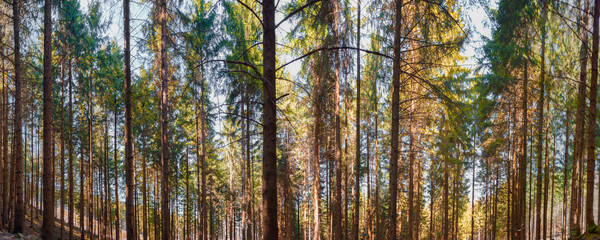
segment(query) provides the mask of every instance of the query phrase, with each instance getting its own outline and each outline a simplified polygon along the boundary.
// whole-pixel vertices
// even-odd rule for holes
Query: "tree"
[[[262,3],[263,35],[263,121],[263,160],[262,166],[263,176],[263,185],[262,189],[263,197],[263,211],[262,215],[263,223],[263,240],[274,240],[278,239],[277,209],[277,156],[276,152],[277,140],[276,85],[276,69],[275,65],[276,61],[275,55],[276,51],[275,24],[275,5],[274,0],[264,0]]]
[[[133,191],[134,187],[133,180],[133,165],[132,142],[133,140],[131,120],[131,83],[130,36],[129,0],[123,0],[124,32],[125,72],[124,86],[125,106],[125,157],[126,179],[126,186],[127,190],[126,197],[126,217],[127,239],[132,239],[137,235],[134,223],[135,212]],[[169,181],[163,181],[163,184],[167,184]],[[144,230],[144,236],[146,236],[146,232]]]
[[[51,59],[52,55],[51,48],[51,38],[52,28],[51,11],[52,5],[51,0],[45,0],[44,5],[44,34],[43,83],[43,169],[43,198],[44,202],[43,217],[41,235],[43,239],[54,239],[54,183],[53,185],[54,161],[51,153],[52,149],[52,82]]]
[[[160,42],[159,46],[160,74],[160,82],[161,86],[160,91],[160,109],[161,115],[160,120],[161,132],[160,130],[161,162],[162,173],[161,180],[161,218],[162,222],[161,231],[161,238],[165,240],[170,239],[170,192],[169,188],[170,182],[170,165],[169,140],[168,115],[169,111],[168,106],[169,97],[168,92],[169,82],[168,71],[167,40],[168,36],[167,21],[167,0],[160,0],[158,3],[158,20],[160,27]]]
[[[393,240],[397,239],[396,226],[397,211],[396,211],[398,180],[398,172],[397,174],[398,164],[399,146],[398,142],[399,122],[399,114],[400,110],[399,106],[400,102],[399,96],[400,88],[401,58],[401,36],[402,10],[403,0],[395,0],[394,31],[394,43],[393,51],[394,51],[392,86],[392,101],[391,112],[392,116],[391,121],[391,153],[389,170],[390,168],[390,182],[389,189],[390,195],[389,212],[388,216],[389,220],[388,231],[389,239]]]
[[[596,142],[596,122],[598,82],[598,59],[599,31],[598,27],[600,15],[600,1],[596,0],[594,2],[594,3],[592,38],[592,49],[591,64],[592,66],[590,82],[590,97],[589,95],[590,102],[588,119],[588,123],[587,162],[586,206],[585,212],[586,218],[587,227],[594,225],[593,215],[594,209],[593,205],[594,193],[595,166]]]
[[[14,77],[15,85],[15,94],[14,98],[15,104],[14,119],[14,143],[15,149],[14,153],[15,173],[14,179],[15,187],[15,192],[16,198],[13,229],[12,233],[23,233],[23,228],[25,215],[23,189],[23,154],[22,131],[22,101],[21,94],[22,90],[21,77],[21,70],[20,25],[20,6],[21,4],[19,0],[13,0],[13,16],[14,52],[14,59],[15,73]]]

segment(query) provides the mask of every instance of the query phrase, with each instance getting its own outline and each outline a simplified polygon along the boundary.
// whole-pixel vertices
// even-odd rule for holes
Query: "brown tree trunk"
[[[80,202],[79,206],[80,208],[79,210],[80,234],[82,237],[85,236],[85,223],[84,219],[85,215],[85,184],[84,179],[85,181],[84,175],[85,171],[84,156],[84,148],[80,146],[80,182],[79,180],[80,186]]]
[[[263,177],[263,187],[262,191],[263,211],[262,215],[263,223],[263,240],[274,240],[278,239],[277,209],[277,163],[276,148],[277,144],[276,105],[276,62],[275,11],[275,5],[274,0],[262,0],[263,22],[263,101]]]
[[[541,239],[546,239],[547,229],[547,221],[548,199],[548,193],[550,176],[549,173],[549,150],[548,146],[549,140],[548,130],[550,126],[548,125],[550,124],[548,121],[545,131],[545,154],[544,173],[544,185],[543,189],[544,191],[543,202],[542,227],[543,225]],[[549,105],[549,101],[546,105],[546,110],[550,115]]]
[[[167,6],[166,4],[167,0],[160,0],[158,3],[158,14],[160,26],[160,36],[161,41],[159,45],[160,73],[160,81],[161,85],[160,92],[160,126],[161,166],[162,170],[161,185],[161,221],[162,219],[161,238],[164,240],[168,240],[170,237],[170,208],[169,204],[170,200],[170,170],[168,122],[168,86],[168,74],[167,37]]]
[[[588,227],[594,225],[594,211],[593,207],[594,199],[595,162],[596,144],[596,112],[598,84],[598,47],[599,43],[598,39],[599,31],[598,27],[600,14],[600,0],[595,0],[594,4],[592,42],[592,49],[591,64],[592,68],[590,82],[590,101],[588,121],[587,164],[586,205],[585,203],[586,209],[586,223]]]
[[[147,240],[149,235],[147,223],[147,210],[148,206],[147,195],[147,172],[146,167],[147,169],[146,150],[145,124],[141,131],[142,139],[142,193],[142,202],[143,206],[142,207],[143,215],[142,219],[143,231],[143,240]]]
[[[69,154],[68,177],[69,185],[68,193],[69,197],[68,212],[69,230],[68,239],[73,239],[74,230],[74,190],[75,188],[73,171],[75,158],[74,159],[73,146],[73,108],[72,89],[73,85],[72,76],[72,62],[69,58],[69,114],[68,137],[68,148]]]
[[[566,117],[565,122],[566,127],[565,134],[566,138],[565,143],[565,152],[564,156],[565,156],[563,168],[563,191],[562,224],[562,239],[566,239],[567,229],[567,209],[568,203],[567,205],[568,189],[568,164],[569,142],[570,128],[569,130],[570,124],[570,111],[568,107],[565,113]]]
[[[341,166],[342,164],[341,149],[341,134],[340,111],[340,95],[339,58],[339,54],[336,54],[336,68],[335,91],[335,162],[335,190],[335,203],[333,217],[334,222],[333,231],[335,236],[335,240],[342,240],[343,236],[342,223],[342,174]],[[360,29],[360,0],[358,6],[358,27]],[[337,38],[337,29],[338,23],[336,18],[335,26],[336,28],[336,40]],[[357,45],[358,47],[361,39],[357,38]],[[360,34],[360,30],[358,32],[358,37]],[[357,71],[360,72],[359,66]]]
[[[51,62],[52,54],[51,35],[52,31],[51,6],[51,0],[45,0],[44,11],[44,52],[43,63],[44,67],[43,74],[43,200],[44,204],[43,213],[43,219],[41,231],[41,237],[44,239],[54,239],[54,217],[55,215],[54,202],[53,166],[52,149],[52,79]]]
[[[523,125],[521,129],[522,133],[522,143],[521,150],[518,162],[518,170],[517,174],[518,182],[516,182],[517,194],[517,205],[515,209],[515,218],[513,230],[515,234],[513,239],[525,239],[526,227],[526,202],[527,180],[526,182],[527,174],[527,135],[528,125],[527,114],[528,72],[527,60],[525,60],[523,71],[522,102],[522,112]]]
[[[408,213],[408,227],[409,229],[407,239],[412,240],[413,238],[415,222],[415,214],[414,193],[415,189],[414,182],[415,160],[414,147],[414,119],[413,115],[415,114],[414,103],[413,101],[410,102],[411,106],[411,115],[409,124],[408,129],[409,133],[409,147],[408,158],[409,162],[408,169],[408,199],[407,203]],[[413,96],[412,94],[408,95],[412,98]]]
[[[545,39],[544,34],[542,34],[541,41],[541,69],[539,85],[539,92],[540,90],[537,106],[537,143],[536,149],[537,153],[537,167],[536,190],[536,196],[535,237],[536,240],[540,240],[542,227],[540,224],[542,223],[541,213],[542,207],[542,181],[543,169],[542,165],[543,151],[543,136],[544,120],[545,78]],[[542,33],[546,30],[542,29]]]
[[[550,179],[552,182],[551,181],[550,199],[551,197],[550,204],[550,214],[549,235],[552,239],[554,236],[554,213],[554,203],[555,183],[554,179],[556,167],[556,138],[553,138],[553,152],[552,157],[553,155],[552,162],[552,167]],[[563,200],[566,201],[566,199]]]
[[[93,120],[94,122],[93,113],[93,73],[90,67],[90,75],[88,79],[89,84],[88,103],[88,192],[89,196],[88,205],[88,217],[89,235],[89,239],[93,239],[94,233],[94,212],[93,208],[94,202],[94,187],[93,183],[94,177],[93,166]]]
[[[120,232],[121,230],[120,225],[119,206],[120,200],[119,202],[118,185],[118,166],[117,133],[117,119],[118,115],[117,111],[117,107],[115,104],[114,115],[114,124],[113,131],[114,135],[113,138],[114,144],[113,142],[114,154],[113,158],[114,160],[114,170],[115,192],[115,236],[116,240],[120,240]]]
[[[360,92],[361,85],[360,72],[360,53],[357,49],[357,72],[356,107],[356,135],[355,164],[354,168],[355,176],[355,186],[354,207],[352,235],[352,239],[359,240],[360,197],[360,163],[361,149],[360,126],[361,97]],[[357,41],[357,47],[360,48],[360,3],[359,1],[358,14],[358,18]]]
[[[0,130],[2,134],[0,134],[1,139],[0,146],[0,177],[2,189],[0,189],[1,198],[2,202],[0,206],[1,207],[0,212],[1,217],[0,220],[0,230],[4,229],[5,222],[7,218],[5,211],[7,209],[7,205],[5,189],[7,189],[7,179],[4,178],[8,176],[5,170],[7,167],[5,157],[3,157],[7,155],[7,149],[4,148],[4,142],[7,136],[4,132],[5,124],[5,113],[8,108],[8,104],[6,104],[4,95],[8,92],[4,90],[6,89],[5,78],[6,74],[3,73],[7,71],[4,57],[2,60],[2,88],[0,98],[0,112],[2,119],[0,122]],[[6,50],[3,49],[1,53],[6,54]]]
[[[583,159],[585,123],[586,97],[587,68],[588,62],[588,37],[580,27],[578,27],[582,40],[580,52],[580,70],[578,92],[575,133],[575,139],[573,157],[573,166],[571,186],[571,205],[569,217],[570,227],[569,232],[579,236],[580,230],[581,202],[579,188],[580,184],[579,179],[583,165]],[[580,18],[580,25],[587,25],[588,21],[587,14],[589,10],[589,0],[585,0],[585,9]]]
[[[449,188],[449,174],[448,159],[444,159],[444,163],[443,184],[443,201],[442,205],[443,209],[442,230],[442,239],[444,240],[448,240],[449,238]]]
[[[190,174],[189,167],[189,148],[190,147],[186,146],[185,168],[185,200],[186,198],[184,214],[185,218],[185,226],[184,224],[185,229],[183,231],[183,239],[186,240],[190,239],[189,234],[191,228],[190,227],[190,204],[189,183]]]
[[[321,120],[321,111],[319,99],[320,99],[321,84],[321,80],[320,76],[315,76],[315,87],[314,112],[315,119],[314,124],[314,129],[313,152],[313,203],[314,207],[313,216],[313,240],[320,240],[321,233],[320,214],[321,181],[320,178],[320,162],[321,156],[320,156]]]
[[[401,26],[402,12],[401,12],[403,0],[395,0],[395,12],[394,35],[394,50],[393,73],[392,83],[393,87],[392,94],[392,104],[391,109],[392,113],[391,132],[391,139],[390,174],[390,184],[389,188],[390,194],[390,201],[388,217],[389,217],[388,232],[389,240],[397,240],[396,233],[397,226],[396,222],[397,216],[396,206],[397,200],[398,176],[399,136],[398,137],[399,127],[399,109],[400,102],[399,98],[401,65],[400,61],[401,53]]]
[[[59,235],[61,239],[63,239],[64,227],[64,212],[65,190],[64,172],[65,152],[65,145],[64,122],[64,86],[65,82],[64,63],[64,59],[61,59],[61,88],[60,93],[61,91],[60,102],[60,141],[60,233]]]
[[[252,171],[250,151],[250,106],[249,101],[246,104],[246,125],[245,123],[246,131],[246,137],[245,142],[246,142],[245,146],[246,154],[245,152],[246,158],[246,184],[247,188],[246,193],[246,200],[245,198],[247,208],[248,216],[245,223],[246,229],[244,233],[246,237],[244,238],[247,240],[252,240],[252,223],[251,219],[252,213],[252,206],[251,208],[252,200]],[[246,98],[247,101],[250,100]]]
[[[129,0],[123,0],[124,33],[124,72],[125,76],[124,81],[125,121],[125,126],[124,130],[125,134],[125,160],[126,182],[126,225],[127,239],[132,239],[137,235],[134,226],[134,219],[135,213],[134,209],[133,188],[134,188],[133,181],[133,171],[132,164],[133,166],[132,144],[133,138],[132,134],[131,97],[131,76],[130,43],[130,27]]]
[[[4,105],[3,124],[3,130],[2,128],[4,138],[2,144],[3,152],[3,162],[4,166],[3,171],[3,216],[2,229],[8,224],[9,220],[9,187],[9,174],[10,170],[9,159],[9,152],[8,143],[9,131],[8,127],[9,123],[8,119],[9,115],[9,105],[8,96],[9,94],[8,89],[8,85],[5,78],[3,81],[3,101]],[[37,191],[39,194],[39,185]],[[39,159],[38,160],[38,167],[39,165]],[[39,151],[37,156],[39,157]],[[36,211],[37,216],[38,211]],[[39,179],[39,173],[38,176]]]
[[[20,41],[20,0],[13,0],[13,10],[14,58],[14,75],[15,87],[14,102],[15,106],[14,113],[14,148],[15,150],[13,154],[15,165],[15,180],[16,202],[14,207],[15,211],[13,227],[12,233],[23,233],[25,214],[23,192],[23,160],[22,125],[22,103],[21,94],[22,90],[21,81],[21,64]],[[44,80],[51,80],[44,75],[45,76]],[[44,112],[44,116],[50,113]],[[44,90],[44,97],[46,97],[46,93]]]

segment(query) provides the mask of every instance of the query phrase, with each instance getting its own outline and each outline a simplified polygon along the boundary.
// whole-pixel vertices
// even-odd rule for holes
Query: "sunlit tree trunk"
[[[314,122],[313,155],[313,163],[312,167],[313,171],[313,227],[313,240],[320,240],[321,233],[320,214],[321,181],[320,178],[320,163],[321,155],[320,157],[321,122],[321,115],[320,100],[321,85],[320,87],[321,80],[320,76],[315,76],[315,87],[313,91],[314,97],[314,104],[313,108],[315,118]]]

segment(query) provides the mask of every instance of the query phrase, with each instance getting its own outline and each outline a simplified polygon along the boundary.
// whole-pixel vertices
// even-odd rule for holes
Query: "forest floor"
[[[3,229],[0,233],[0,240],[7,239],[40,239],[41,225],[42,224],[41,217],[41,212],[38,216],[34,216],[33,221],[31,221],[31,215],[27,214],[25,220],[25,226],[23,234],[12,234],[8,229]],[[60,232],[61,222],[59,218],[55,218],[55,225],[54,234],[56,239],[60,239]],[[63,239],[67,238],[69,233],[68,222],[65,221],[63,227],[64,225],[63,235]],[[78,227],[74,227],[74,237],[78,240],[80,237],[80,232]],[[8,231],[10,232],[3,232]]]
[[[9,230],[5,229],[0,229],[0,240],[7,239],[40,239],[41,226],[42,222],[41,218],[42,216],[40,211],[36,217],[35,215],[32,222],[30,213],[26,215],[24,234],[12,234]],[[75,212],[74,217],[75,221],[74,232],[74,239],[81,239],[81,233],[78,225],[79,217]],[[55,221],[55,226],[54,233],[55,239],[61,239],[60,231],[61,225],[61,221],[58,215]],[[63,223],[63,239],[67,239],[69,232],[68,220],[66,219]],[[108,239],[112,239],[115,237],[111,235],[106,237]],[[69,215],[65,210],[65,219]],[[83,222],[87,223],[88,221],[86,216]],[[125,236],[124,231],[121,231],[121,236]],[[98,222],[94,220],[95,226],[98,226]],[[60,212],[57,207],[56,213]]]

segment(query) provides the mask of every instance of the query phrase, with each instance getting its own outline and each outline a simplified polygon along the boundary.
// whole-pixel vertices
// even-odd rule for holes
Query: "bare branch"
[[[262,27],[263,26],[264,28],[264,25],[261,18],[258,15],[255,11],[246,4],[240,0],[235,0],[251,12],[256,18],[260,23]]]
[[[321,51],[340,50],[358,50],[363,52],[380,56],[390,59],[394,59],[392,57],[383,53],[378,52],[364,49],[362,49],[355,47],[345,46],[341,46],[343,47],[324,47],[312,50],[306,53],[301,56],[290,61],[277,68],[276,71],[278,71],[286,66],[291,64],[292,63],[307,57],[313,54]]]
[[[316,3],[321,2],[321,0],[311,0],[311,1],[295,10],[291,12],[291,13],[284,17],[284,19],[280,21],[280,22],[276,24],[275,28],[276,30],[279,26],[281,24],[286,21],[293,16],[298,13],[302,11],[306,8]]]

